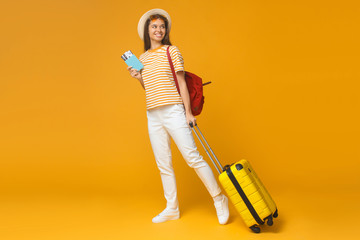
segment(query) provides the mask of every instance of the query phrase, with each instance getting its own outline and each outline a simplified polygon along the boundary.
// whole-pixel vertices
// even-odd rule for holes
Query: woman
[[[140,37],[144,42],[145,53],[140,56],[139,60],[143,63],[144,67],[141,72],[129,67],[128,69],[132,77],[136,78],[145,90],[147,107],[148,129],[152,147],[158,168],[159,168],[165,196],[167,203],[165,210],[151,220],[155,223],[164,222],[168,220],[174,220],[180,217],[178,204],[176,184],[171,155],[170,144],[170,137],[172,137],[187,163],[190,167],[194,168],[200,178],[213,198],[218,218],[220,224],[226,224],[229,218],[228,201],[227,197],[223,195],[210,167],[203,159],[197,150],[189,124],[193,123],[195,126],[196,120],[191,111],[189,95],[186,84],[182,57],[177,47],[171,45],[169,34],[171,27],[171,20],[169,15],[166,11],[159,9],[152,9],[144,14],[141,18],[138,24],[138,32]],[[166,51],[168,46],[178,81],[180,96],[177,90],[168,60]]]

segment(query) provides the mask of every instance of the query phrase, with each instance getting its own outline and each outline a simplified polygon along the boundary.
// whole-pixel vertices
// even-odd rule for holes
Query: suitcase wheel
[[[277,208],[273,215],[274,218],[277,218],[278,216],[278,211]]]
[[[273,224],[273,219],[271,215],[267,218],[268,220],[267,221],[267,225],[270,226],[274,225]]]
[[[260,233],[260,228],[256,225],[254,225],[249,228],[255,233]]]

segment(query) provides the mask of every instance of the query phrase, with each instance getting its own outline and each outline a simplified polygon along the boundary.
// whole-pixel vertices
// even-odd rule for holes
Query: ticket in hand
[[[137,57],[129,50],[130,51],[125,52],[121,57],[125,62],[128,66],[130,66],[135,69],[139,71],[144,68],[143,64],[139,61]]]

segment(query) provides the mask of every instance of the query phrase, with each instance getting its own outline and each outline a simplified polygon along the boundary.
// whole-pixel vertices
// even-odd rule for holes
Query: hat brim
[[[159,9],[151,9],[143,15],[140,19],[138,23],[138,32],[139,36],[143,41],[144,30],[145,24],[148,18],[153,15],[159,14],[167,18],[168,22],[168,27],[167,31],[169,34],[171,27],[171,20],[170,16],[165,10]]]

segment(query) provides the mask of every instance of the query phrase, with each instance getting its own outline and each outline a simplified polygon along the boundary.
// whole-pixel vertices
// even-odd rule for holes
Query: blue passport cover
[[[144,68],[143,64],[141,63],[135,55],[133,55],[124,62],[129,66],[130,66],[139,71]]]

